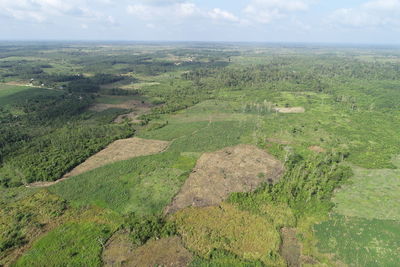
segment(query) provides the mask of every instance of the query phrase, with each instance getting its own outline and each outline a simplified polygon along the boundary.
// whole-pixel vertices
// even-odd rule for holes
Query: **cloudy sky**
[[[272,42],[316,42],[339,43],[369,43],[400,44],[400,0],[229,0],[0,0],[0,39],[6,40],[130,40],[189,41],[249,41]]]

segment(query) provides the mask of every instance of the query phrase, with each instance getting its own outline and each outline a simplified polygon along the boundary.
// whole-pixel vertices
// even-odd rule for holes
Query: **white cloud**
[[[241,20],[233,14],[227,11],[219,9],[220,8],[215,8],[208,12],[208,15],[213,19],[219,20],[220,19],[235,22],[240,22]]]
[[[375,27],[398,27],[400,24],[400,0],[374,0],[365,3],[357,7],[353,8],[343,8],[335,10],[329,17],[328,20],[332,25],[345,25],[358,28]]]
[[[244,8],[244,12],[248,17],[248,18],[257,22],[264,23],[269,23],[275,20],[285,17],[289,14],[295,12],[308,10],[310,5],[310,1],[304,0],[303,1],[299,0],[253,0]]]
[[[48,22],[52,18],[63,16],[71,17],[81,19],[95,20],[115,24],[115,20],[111,21],[109,16],[103,14],[91,8],[97,4],[105,4],[107,0],[72,0],[68,1],[58,0],[0,0],[0,14],[17,20],[39,22],[37,23]]]
[[[220,21],[225,21],[233,23],[243,23],[246,22],[230,12],[219,8],[214,8],[210,10],[198,7],[197,5],[191,2],[183,1],[161,1],[163,4],[155,4],[161,2],[158,0],[146,1],[142,1],[139,3],[127,6],[127,12],[132,15],[143,20],[153,22],[181,22],[186,19],[194,19]]]
[[[144,20],[162,20],[166,19],[173,20],[180,19],[196,15],[200,13],[199,9],[195,4],[187,2],[180,3],[175,3],[168,5],[167,4],[163,5],[148,4],[142,3],[127,6],[127,11],[128,13]],[[173,1],[167,1],[168,3]]]

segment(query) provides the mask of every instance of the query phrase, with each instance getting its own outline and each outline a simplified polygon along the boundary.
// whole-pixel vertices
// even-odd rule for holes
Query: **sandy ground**
[[[302,107],[292,107],[288,108],[274,108],[273,110],[279,113],[304,113],[305,111],[306,110]]]
[[[199,207],[217,205],[227,198],[231,192],[247,192],[255,190],[261,183],[266,182],[272,183],[277,181],[280,177],[284,169],[282,163],[263,150],[251,145],[240,145],[233,147],[229,147],[215,152],[203,154],[198,161],[196,166],[183,186],[170,205],[163,211],[167,214],[172,213],[189,206]]]
[[[30,187],[46,187],[62,181],[68,178],[94,169],[105,165],[111,163],[136,157],[147,155],[155,154],[159,153],[163,151],[169,146],[169,142],[165,141],[143,139],[134,137],[136,138],[122,139],[114,142],[101,151],[87,159],[87,160],[73,169],[73,170],[66,174],[60,179],[54,182],[39,182],[31,184],[30,183]]]

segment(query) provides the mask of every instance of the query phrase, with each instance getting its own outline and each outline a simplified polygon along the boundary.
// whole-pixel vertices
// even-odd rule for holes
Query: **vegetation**
[[[225,44],[114,44],[110,47],[97,44],[24,43],[0,43],[0,265],[35,266],[100,266],[102,249],[114,232],[129,233],[133,248],[162,237],[178,235],[194,256],[193,266],[284,266],[286,260],[280,250],[283,240],[282,227],[291,228],[296,235],[293,240],[299,243],[299,264],[307,265],[394,266],[400,260],[396,250],[399,246],[398,161],[400,142],[400,67],[400,53],[394,48],[283,47],[263,45],[241,46]],[[265,184],[253,192],[232,194],[220,207],[188,208],[166,217],[162,213],[189,176],[202,154],[238,144],[251,144],[266,150],[284,163],[285,172],[277,184]],[[33,182],[55,181],[115,140],[135,136],[143,138],[170,141],[170,145],[162,153],[115,162],[68,179],[44,189],[26,186]],[[116,118],[124,113],[128,117],[118,124]],[[285,107],[287,114],[279,111]]]

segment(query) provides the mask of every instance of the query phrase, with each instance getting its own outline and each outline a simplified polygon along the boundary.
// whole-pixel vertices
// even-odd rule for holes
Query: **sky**
[[[400,44],[400,0],[249,0],[0,0],[0,40],[120,40],[143,41],[215,41],[238,42],[279,42],[324,43],[383,44]]]

